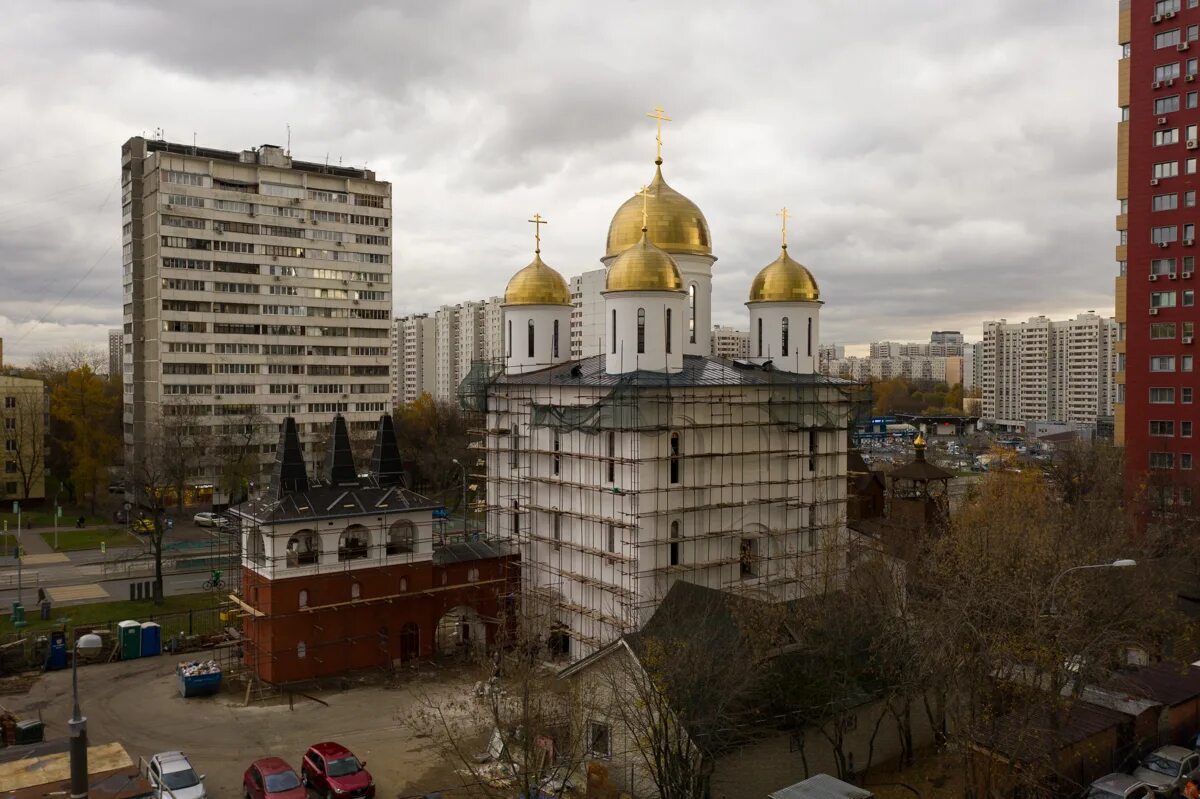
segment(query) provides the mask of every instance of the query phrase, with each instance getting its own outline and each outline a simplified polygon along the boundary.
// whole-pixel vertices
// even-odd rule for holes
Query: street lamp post
[[[467,522],[468,518],[467,497],[467,473],[465,465],[455,458],[451,461],[460,468],[462,475],[462,499],[463,529],[464,539],[467,534]]]
[[[86,718],[81,715],[77,679],[77,662],[81,654],[91,654],[99,651],[103,645],[100,636],[93,634],[85,634],[78,639],[72,654],[73,715],[69,721],[70,737],[69,757],[70,761],[70,781],[71,799],[85,799],[88,795],[88,776]]]
[[[1050,583],[1048,595],[1049,615],[1056,615],[1056,609],[1054,600],[1056,588],[1063,577],[1070,573],[1082,570],[1121,568],[1131,568],[1136,566],[1137,562],[1132,559],[1118,559],[1108,563],[1082,565],[1071,567],[1061,572],[1053,578]]]

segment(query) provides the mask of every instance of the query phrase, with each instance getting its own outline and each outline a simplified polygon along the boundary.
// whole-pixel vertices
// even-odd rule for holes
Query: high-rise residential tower
[[[1200,4],[1198,0],[1122,0],[1119,4],[1118,41],[1122,48],[1118,80],[1117,230],[1116,318],[1122,335],[1118,348],[1118,387],[1114,438],[1126,445],[1127,486],[1141,485],[1149,472],[1178,484],[1195,483],[1194,462],[1200,451],[1193,429],[1198,415],[1196,394],[1200,388],[1194,368],[1196,326],[1200,316],[1197,310],[1196,240],[1198,173],[1200,149]]]
[[[138,463],[166,418],[187,415],[194,435],[211,435],[216,454],[232,429],[251,424],[265,428],[261,444],[255,444],[262,466],[272,461],[279,421],[294,415],[307,458],[316,467],[330,413],[344,414],[353,437],[370,438],[381,414],[390,408],[391,186],[367,170],[293,160],[285,149],[270,144],[243,151],[226,151],[133,137],[122,147],[124,335],[130,346],[123,375],[126,463]],[[219,479],[222,466],[215,454],[189,477],[199,499],[230,500]]]

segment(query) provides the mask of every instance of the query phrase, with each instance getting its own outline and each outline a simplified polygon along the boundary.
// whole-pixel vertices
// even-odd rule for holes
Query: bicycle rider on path
[[[209,583],[212,588],[217,588],[221,586],[222,571],[218,569],[212,569]]]

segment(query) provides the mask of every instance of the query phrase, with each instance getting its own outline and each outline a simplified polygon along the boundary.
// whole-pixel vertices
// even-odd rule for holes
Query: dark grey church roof
[[[373,483],[351,487],[341,486],[317,486],[277,498],[270,496],[253,499],[231,508],[229,512],[258,524],[275,524],[309,520],[316,521],[329,519],[379,515],[438,508],[443,505],[399,486],[380,486]],[[366,484],[370,478],[364,478]]]
[[[612,375],[605,372],[605,355],[598,355],[532,372],[516,375],[499,374],[495,382],[511,384],[579,386],[593,387],[634,385],[644,387],[755,385],[856,386],[853,381],[816,374],[795,374],[759,366],[746,362],[706,356],[684,355],[682,371],[675,373],[641,371]]]

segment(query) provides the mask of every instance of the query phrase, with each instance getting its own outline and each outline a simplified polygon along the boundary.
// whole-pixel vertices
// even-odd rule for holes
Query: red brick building
[[[1196,0],[1120,0],[1118,42],[1123,49],[1118,72],[1118,89],[1117,228],[1121,239],[1117,247],[1116,316],[1119,326],[1115,436],[1126,448],[1127,483],[1132,494],[1148,482],[1159,505],[1187,502],[1195,491],[1200,454],[1200,386],[1195,365],[1200,307],[1195,302],[1200,283],[1196,270],[1200,175],[1200,1]]]
[[[318,480],[308,480],[293,419],[285,419],[272,488],[265,494],[230,510],[241,521],[244,657],[248,668],[267,684],[298,682],[486,644],[492,639],[506,604],[520,586],[516,553],[482,540],[452,540],[446,535],[439,504],[404,488],[391,417],[382,417],[369,474],[357,476],[344,420],[340,415],[334,419],[325,467]]]

